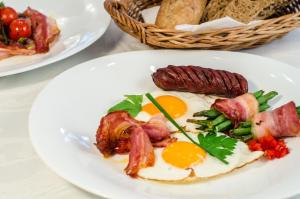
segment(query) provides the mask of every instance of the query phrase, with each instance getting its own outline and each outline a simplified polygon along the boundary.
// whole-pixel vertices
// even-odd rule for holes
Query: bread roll
[[[212,18],[209,20],[220,18],[227,16],[231,17],[239,21],[246,23],[248,23],[253,20],[260,19],[264,19],[271,15],[275,12],[274,7],[277,7],[289,1],[290,0],[232,0],[225,8],[224,10],[217,12],[217,14]]]
[[[205,9],[203,16],[201,21],[204,22],[208,21],[214,18],[215,14],[219,12],[219,13],[226,8],[225,7],[233,0],[210,0],[206,8]]]
[[[155,24],[159,27],[165,29],[174,29],[176,25],[185,24],[199,24],[200,21],[207,3],[207,0],[163,0],[157,16]]]

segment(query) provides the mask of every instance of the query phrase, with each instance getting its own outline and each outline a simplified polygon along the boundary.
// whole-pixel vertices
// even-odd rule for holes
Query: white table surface
[[[16,75],[0,78],[0,199],[64,199],[68,198],[73,199],[100,199],[102,198],[86,192],[72,185],[52,172],[38,157],[30,143],[28,129],[28,114],[35,97],[52,78],[66,70],[78,64],[94,58],[100,57],[105,55],[128,51],[151,49],[126,34],[121,32],[112,22],[108,30],[98,41],[88,48],[81,52],[69,58],[42,68]],[[259,48],[243,51],[245,52],[252,53],[273,58],[290,64],[300,69],[300,30],[296,30],[285,37],[272,43]],[[300,199],[300,195],[293,197],[293,199]]]

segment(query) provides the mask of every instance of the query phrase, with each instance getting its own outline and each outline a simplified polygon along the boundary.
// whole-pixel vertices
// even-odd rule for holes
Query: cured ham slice
[[[272,111],[260,113],[256,114],[254,118],[253,119],[252,132],[255,137],[259,139],[265,136],[271,135],[277,138],[284,137],[288,137],[299,136],[300,134],[300,122],[296,107],[294,102],[290,102]]]
[[[37,52],[33,49],[29,49],[24,46],[20,45],[17,42],[13,43],[9,44],[11,45],[6,45],[0,42],[0,60],[13,56],[18,55],[32,55],[36,53]]]
[[[35,42],[36,47],[35,49],[37,53],[41,53],[48,52],[49,50],[49,44],[53,41],[54,41],[60,32],[55,21],[56,20],[54,20],[35,10],[29,7],[25,10],[24,15],[30,19],[32,26],[33,34],[33,38]]]
[[[13,56],[20,55],[33,55],[39,53],[44,53],[48,52],[51,44],[59,37],[60,31],[57,25],[55,20],[49,17],[48,17],[36,10],[32,9],[29,6],[22,14],[22,16],[26,17],[30,22],[32,30],[32,36],[29,38],[27,38],[27,44],[21,44],[15,41],[10,40],[8,44],[4,44],[3,42],[0,42],[0,60]]]
[[[152,145],[148,136],[143,129],[139,126],[134,126],[129,128],[130,134],[131,134],[130,138],[131,148],[129,154],[129,162],[126,168],[125,169],[126,174],[131,176],[132,177],[136,177],[139,170],[146,167],[153,166],[155,162],[154,150]]]
[[[212,108],[213,108],[224,114],[227,118],[231,120],[235,123],[238,123],[243,121],[250,120],[259,112],[259,106],[258,102],[255,97],[251,94],[247,93],[232,99],[217,99],[213,105],[212,104]]]

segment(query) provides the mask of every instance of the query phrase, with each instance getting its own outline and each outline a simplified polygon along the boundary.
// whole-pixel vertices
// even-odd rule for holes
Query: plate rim
[[[49,58],[41,62],[35,63],[37,64],[32,64],[23,68],[21,68],[10,70],[4,72],[0,72],[0,77],[3,77],[22,73],[30,71],[36,69],[44,67],[57,62],[62,61],[84,50],[90,46],[98,40],[107,30],[111,22],[111,18],[106,11],[104,7],[104,0],[99,0],[102,2],[95,1],[95,3],[99,3],[101,9],[106,13],[105,22],[103,30],[102,31],[99,25],[99,30],[98,30],[93,38],[84,43],[85,44],[78,47],[78,46],[69,51],[65,53],[61,56],[57,56],[57,57],[53,59],[49,59]]]
[[[63,178],[65,181],[70,183],[81,189],[97,196],[114,199],[120,197],[120,195],[113,193],[113,194],[100,190],[103,193],[99,194],[100,191],[96,191],[83,184],[81,184],[67,176],[61,171],[51,164],[44,155],[40,152],[38,144],[35,143],[34,133],[32,131],[32,119],[36,105],[39,100],[48,87],[54,82],[58,79],[69,73],[71,73],[76,70],[88,64],[104,59],[112,59],[112,58],[124,55],[129,55],[133,54],[135,55],[154,52],[165,52],[169,53],[174,52],[182,52],[182,50],[158,49],[160,50],[138,50],[134,51],[124,52],[113,54],[108,55],[92,59],[74,66],[58,75],[49,82],[39,93],[32,104],[29,114],[28,121],[28,128],[30,141],[33,147],[39,158],[43,161],[47,168],[51,169],[54,173]],[[267,61],[277,62],[279,64],[289,68],[298,72],[300,72],[300,69],[296,68],[296,67],[286,63],[270,58],[258,55],[242,52],[223,51],[213,50],[196,50],[197,51],[202,53],[231,54],[235,54],[239,55],[248,56],[255,58],[263,59]],[[293,192],[282,196],[288,198],[300,194],[300,189],[298,192]],[[257,194],[245,196],[245,198],[255,198]],[[131,195],[130,198],[135,199],[141,198],[140,194],[138,197]],[[195,52],[195,50],[189,50],[184,50],[184,52],[189,52],[187,51]],[[144,197],[148,199],[156,198],[154,197]],[[122,196],[126,198],[128,196]]]

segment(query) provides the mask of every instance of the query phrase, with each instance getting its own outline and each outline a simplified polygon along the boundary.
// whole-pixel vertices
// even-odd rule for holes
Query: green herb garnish
[[[2,0],[0,3],[0,8],[4,8],[5,6],[4,2]]]
[[[4,25],[1,21],[1,25],[0,29],[1,27],[1,32],[4,40],[3,43],[7,45],[9,44],[9,40],[7,36],[6,30]]]
[[[141,111],[142,107],[143,95],[125,95],[126,99],[124,100],[112,107],[108,110],[109,113],[112,112],[120,110],[122,110],[126,111],[133,117],[137,116],[137,114]]]
[[[215,133],[207,133],[206,135],[199,133],[198,135],[199,145],[207,152],[211,155],[217,158],[226,164],[228,164],[227,160],[226,162],[226,157],[232,155],[236,145],[237,141],[236,139],[223,135],[218,135]]]
[[[21,37],[20,37],[17,42],[23,45],[26,44],[27,38]]]
[[[215,133],[209,133],[205,135],[199,133],[198,137],[199,143],[194,140],[187,134],[183,128],[179,126],[177,122],[167,113],[153,97],[150,93],[146,93],[146,97],[153,103],[176,128],[188,138],[191,142],[205,150],[206,152],[215,157],[224,163],[227,164],[226,157],[233,154],[233,151],[237,142],[237,140],[233,138],[228,137],[224,135],[218,135]]]

